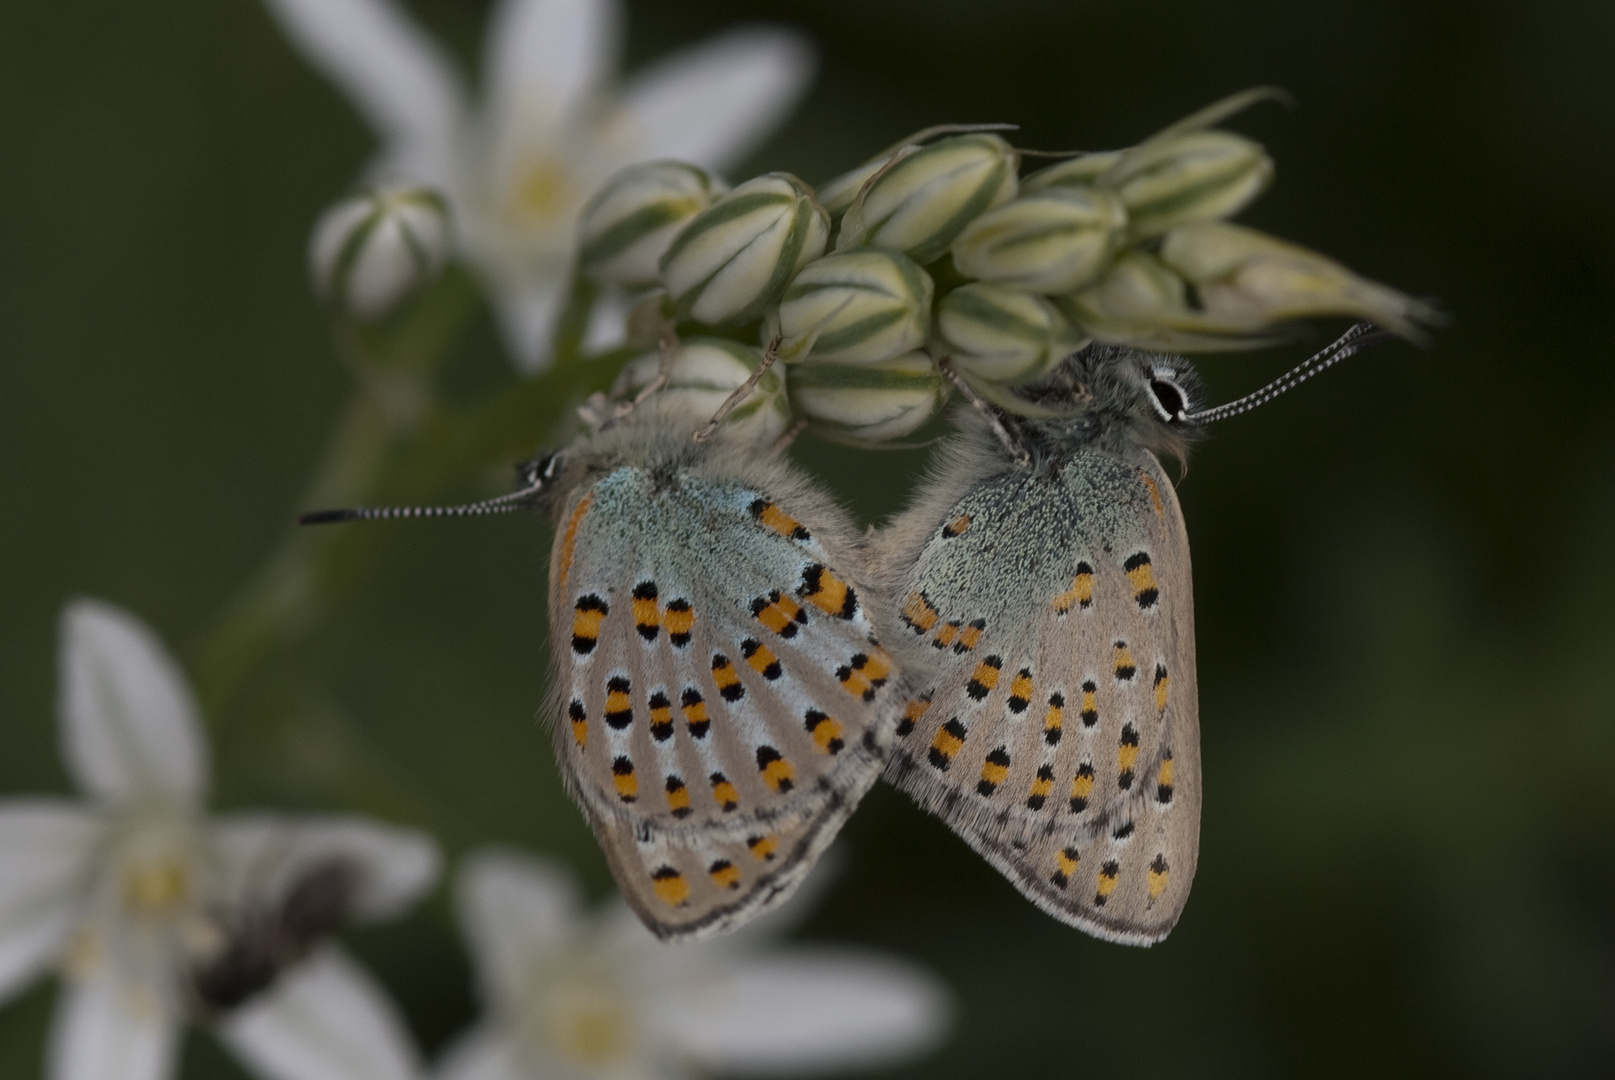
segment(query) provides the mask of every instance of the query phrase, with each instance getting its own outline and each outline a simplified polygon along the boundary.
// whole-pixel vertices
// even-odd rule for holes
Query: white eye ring
[[[1172,369],[1158,367],[1152,370],[1149,386],[1149,399],[1157,414],[1164,421],[1170,423],[1182,423],[1187,421],[1187,395],[1174,379],[1175,373]],[[1171,402],[1163,400],[1162,387],[1166,388],[1175,400]]]

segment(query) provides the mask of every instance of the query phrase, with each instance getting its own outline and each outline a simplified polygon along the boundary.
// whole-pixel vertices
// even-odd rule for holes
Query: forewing
[[[929,657],[935,676],[930,692],[907,704],[888,776],[948,823],[1043,909],[1099,937],[1143,945],[1163,938],[1175,923],[1186,899],[1197,857],[1200,782],[1190,563],[1181,512],[1170,484],[1152,456],[1129,461],[1088,449],[1041,475],[1012,470],[976,482],[937,519],[935,505],[915,510],[933,521],[897,523],[924,541],[898,589],[904,624],[900,656]]]
[[[883,767],[895,718],[892,662],[877,642],[865,603],[862,567],[843,522],[828,520],[824,506],[743,483],[622,466],[576,497],[558,537],[551,572],[551,627],[559,664],[556,746],[564,774],[598,835],[623,894],[657,935],[673,939],[721,933],[788,896]]]

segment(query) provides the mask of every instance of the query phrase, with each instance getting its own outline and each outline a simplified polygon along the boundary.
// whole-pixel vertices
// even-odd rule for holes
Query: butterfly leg
[[[777,334],[772,340],[764,353],[760,364],[750,377],[725,400],[707,424],[692,435],[695,442],[704,442],[714,434],[728,414],[744,400],[754,390],[761,379],[771,368],[778,358],[778,351],[782,340]]]
[[[953,367],[948,356],[944,354],[937,361],[939,369],[954,385],[965,399],[986,419],[995,435],[1020,467],[1025,468],[1030,465],[1030,454],[1004,423],[997,412],[963,379]]]

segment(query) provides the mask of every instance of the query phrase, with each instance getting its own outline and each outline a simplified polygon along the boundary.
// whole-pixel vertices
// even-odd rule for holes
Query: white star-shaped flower
[[[371,179],[433,186],[450,204],[459,252],[482,278],[496,306],[510,350],[521,370],[535,373],[548,365],[551,334],[573,267],[578,212],[603,181],[625,164],[672,157],[720,172],[737,161],[782,119],[804,89],[813,69],[813,52],[801,34],[773,28],[744,28],[662,60],[616,87],[620,32],[619,0],[498,0],[488,26],[482,66],[483,99],[473,106],[458,72],[441,50],[390,0],[264,0],[303,54],[344,90],[384,142]]]
[[[8,997],[52,965],[65,977],[47,1052],[50,1080],[159,1080],[172,1074],[179,1025],[199,1012],[192,978],[253,918],[273,911],[312,869],[338,862],[353,873],[346,914],[362,919],[394,915],[433,883],[440,865],[436,846],[422,834],[355,817],[309,817],[246,813],[209,818],[203,808],[208,782],[208,751],[189,686],[152,631],[127,612],[93,600],[70,602],[62,617],[60,716],[63,755],[85,800],[30,798],[0,802],[0,998]],[[213,1029],[246,1065],[271,1080],[405,1080],[420,1074],[417,1056],[393,1007],[372,980],[332,945],[323,945],[247,1002],[218,1016]]]
[[[869,949],[802,945],[761,948],[801,906],[799,901],[727,937],[671,947],[656,940],[620,901],[586,915],[571,877],[552,863],[510,852],[488,851],[468,857],[458,876],[458,912],[476,964],[487,1016],[445,1056],[437,1080],[653,1080],[706,1072],[791,1075],[882,1065],[934,1046],[943,1035],[951,1002],[943,985],[928,970]]]

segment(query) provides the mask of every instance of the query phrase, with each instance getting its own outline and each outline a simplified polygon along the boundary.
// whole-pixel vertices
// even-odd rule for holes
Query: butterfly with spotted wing
[[[1184,456],[1193,434],[1215,420],[1246,411],[1388,335],[1361,322],[1328,348],[1268,387],[1222,408],[1195,412],[1199,381],[1184,359],[1095,344],[1069,357],[1050,379],[1026,391],[1029,415],[1011,419],[978,402],[978,413],[963,412],[963,431],[946,445],[936,471],[905,512],[878,536],[879,578],[902,611],[893,649],[906,670],[928,672],[899,725],[888,778],[947,823],[1044,911],[1097,937],[1142,946],[1164,939],[1183,910],[1197,862],[1202,794],[1190,553],[1181,509],[1159,455]]]
[[[901,702],[897,673],[879,638],[879,594],[868,588],[864,543],[844,513],[780,455],[724,425],[692,438],[690,409],[673,395],[652,394],[633,407],[597,412],[595,425],[571,445],[525,466],[521,491],[461,507],[345,510],[305,515],[304,522],[492,513],[528,507],[550,512],[556,524],[549,579],[554,738],[563,780],[591,823],[624,896],[651,931],[670,941],[722,933],[782,902],[796,888],[885,765]]]

